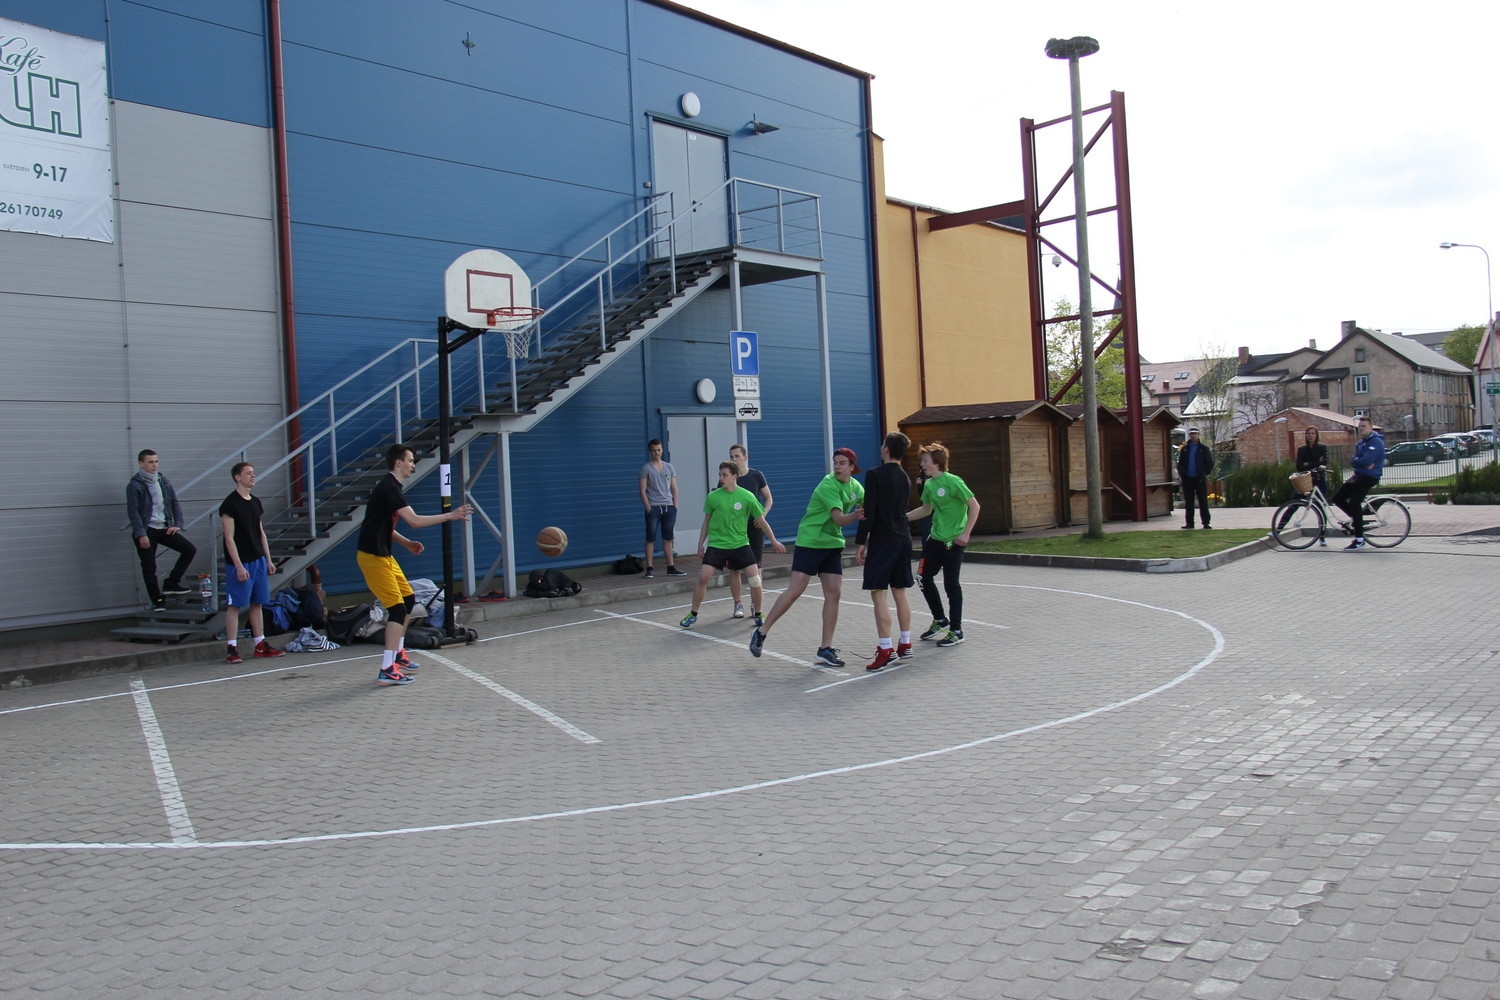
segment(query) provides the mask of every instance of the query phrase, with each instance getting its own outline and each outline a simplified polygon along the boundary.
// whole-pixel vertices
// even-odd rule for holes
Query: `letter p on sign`
[[[745,331],[732,331],[730,335],[731,353],[731,371],[734,376],[759,376],[758,351],[758,337],[756,333]]]

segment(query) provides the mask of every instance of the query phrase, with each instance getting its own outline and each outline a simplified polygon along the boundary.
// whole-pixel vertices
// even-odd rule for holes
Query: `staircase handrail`
[[[176,489],[180,497],[209,476],[232,462],[242,460],[249,450],[313,409],[324,405],[340,390],[397,352],[408,349],[419,349],[423,344],[437,345],[434,338],[409,338],[398,343],[263,432],[231,451],[228,455]],[[280,459],[258,472],[260,476],[279,470],[318,442],[331,435],[351,418],[362,412],[405,381],[419,378],[421,371],[436,361],[436,354],[419,362],[358,404],[355,408],[339,415],[325,427]],[[184,528],[192,527],[214,511],[207,511],[185,524]],[[417,396],[420,400],[420,382],[417,382]],[[127,519],[121,530],[131,526]]]

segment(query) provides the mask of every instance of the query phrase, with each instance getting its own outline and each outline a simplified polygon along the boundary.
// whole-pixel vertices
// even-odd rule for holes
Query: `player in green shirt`
[[[833,473],[824,477],[810,497],[806,512],[799,525],[789,586],[781,594],[762,625],[753,632],[749,646],[752,655],[759,657],[772,626],[804,592],[815,574],[822,584],[823,603],[821,644],[815,655],[816,664],[837,667],[846,665],[831,644],[837,623],[842,581],[843,555],[846,543],[843,528],[862,519],[864,487],[853,476],[859,472],[856,453],[846,447],[834,451],[832,461]]]
[[[755,496],[738,485],[738,465],[726,461],[719,464],[719,488],[710,492],[704,503],[705,517],[700,530],[698,553],[702,561],[690,613],[680,621],[681,628],[690,628],[696,621],[709,583],[715,573],[728,567],[732,571],[746,569],[752,595],[754,624],[759,628],[764,620],[760,610],[763,593],[760,567],[750,547],[747,528],[752,523],[766,535],[776,553],[786,553],[786,547],[777,540],[764,515],[764,508]]]
[[[920,586],[934,619],[921,636],[923,640],[937,638],[939,647],[950,647],[965,641],[961,625],[963,597],[959,578],[964,552],[979,516],[980,504],[962,479],[948,471],[949,451],[943,444],[936,442],[921,448],[920,464],[928,478],[921,493],[921,506],[907,513],[908,520],[917,520],[932,514],[931,532],[924,542],[919,572]],[[949,609],[946,615],[935,581],[939,569],[943,574]]]

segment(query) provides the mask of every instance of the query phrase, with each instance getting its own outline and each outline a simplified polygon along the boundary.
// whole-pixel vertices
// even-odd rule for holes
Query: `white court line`
[[[179,787],[166,746],[165,739],[157,720],[142,678],[135,676],[131,678],[132,693],[150,756],[173,844],[180,846],[196,846],[198,842]]]
[[[595,609],[597,613],[615,619],[621,619],[689,636],[698,639],[727,645],[742,650],[749,656],[748,641],[740,642],[725,639],[683,628],[679,625],[672,625],[630,615],[616,613]],[[822,672],[836,668],[811,665],[805,660],[763,649],[763,655]]]
[[[1185,672],[1153,688],[1119,700],[1064,717],[946,747],[940,747],[903,756],[771,779],[754,783],[659,798],[526,815],[394,829],[336,833],[270,839],[188,843],[160,842],[82,842],[0,843],[0,850],[109,850],[214,849],[309,844],[496,827],[594,815],[698,801],[886,767],[956,753],[1084,720],[1147,700],[1191,680],[1221,656],[1227,643],[1218,628],[1185,612],[1103,595],[1052,588],[1002,584],[979,584],[1069,594],[1118,602],[1175,615],[1207,630],[1214,637],[1211,651]]]
[[[598,744],[602,741],[575,726],[550,711],[478,673],[467,668],[448,658],[431,651],[423,651],[421,654],[424,659],[440,663],[519,705],[581,742],[588,744]]]

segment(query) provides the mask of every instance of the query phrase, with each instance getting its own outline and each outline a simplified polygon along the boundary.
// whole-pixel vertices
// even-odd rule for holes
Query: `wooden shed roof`
[[[1040,408],[1064,416],[1068,416],[1061,409],[1043,400],[1022,400],[998,402],[925,407],[897,422],[899,426],[985,420],[1015,420]]]

